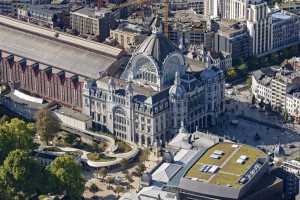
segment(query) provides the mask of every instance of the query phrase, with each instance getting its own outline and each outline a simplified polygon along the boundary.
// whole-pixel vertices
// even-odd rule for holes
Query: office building
[[[104,41],[110,34],[110,11],[105,9],[99,9],[101,10],[85,7],[74,11],[70,13],[70,19],[71,29],[76,33],[89,37],[98,41]]]
[[[250,40],[245,24],[239,23],[230,23],[227,21],[222,21],[219,25],[219,29],[216,33],[214,39],[214,43],[213,47],[215,52],[221,52],[225,54],[231,55],[232,59],[232,60],[245,59],[249,57],[250,49],[249,47],[250,43],[249,44]]]
[[[17,15],[18,19],[26,21],[37,24],[41,26],[44,26],[52,28],[57,27],[61,28],[65,28],[69,26],[69,19],[70,5],[68,4],[59,4],[57,5],[47,4],[45,5],[30,5],[17,8]]]
[[[272,51],[277,51],[284,48],[294,45],[298,44],[300,40],[300,33],[299,35],[300,27],[300,21],[298,16],[294,14],[284,11],[283,11],[278,10],[271,13],[272,21]]]
[[[268,7],[266,2],[258,2],[253,4],[252,5],[251,3],[247,9],[248,14],[247,19],[247,28],[249,33],[250,39],[250,54],[253,55],[259,55],[264,53],[268,53],[271,50],[272,46],[272,41],[271,37],[272,33],[272,18],[268,13]]]
[[[1,0],[0,3],[0,14],[3,15],[17,16],[17,9],[19,6],[23,6],[30,5],[32,3],[31,0]]]

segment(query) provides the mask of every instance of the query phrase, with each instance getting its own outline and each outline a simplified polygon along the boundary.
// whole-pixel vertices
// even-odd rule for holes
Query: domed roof
[[[159,32],[155,33],[154,33],[145,39],[141,45],[139,47],[136,52],[138,54],[143,54],[151,57],[158,62],[159,65],[162,64],[165,59],[170,53],[177,52],[178,50],[176,46],[170,41],[169,41],[163,33]]]
[[[274,156],[279,157],[285,156],[285,151],[283,147],[279,144],[280,145],[276,145],[274,149]]]
[[[176,72],[175,77],[174,85],[171,86],[169,90],[169,95],[173,98],[178,99],[182,99],[186,93],[186,91],[183,85],[181,85],[180,80],[179,74],[180,73]]]

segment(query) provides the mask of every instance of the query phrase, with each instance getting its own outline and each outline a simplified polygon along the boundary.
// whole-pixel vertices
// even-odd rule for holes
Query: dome
[[[274,149],[274,156],[279,157],[285,156],[285,151],[283,147],[279,144],[280,145],[276,145]]]
[[[154,33],[150,36],[145,39],[144,41],[139,47],[136,52],[138,54],[143,54],[151,57],[160,65],[162,64],[168,55],[174,52],[178,52],[178,50],[176,46],[170,41],[169,41],[163,33],[157,32],[159,33]]]
[[[175,77],[174,85],[171,86],[169,91],[169,95],[173,98],[178,99],[182,99],[186,93],[186,91],[182,84],[181,86],[179,74],[180,73],[176,72]]]

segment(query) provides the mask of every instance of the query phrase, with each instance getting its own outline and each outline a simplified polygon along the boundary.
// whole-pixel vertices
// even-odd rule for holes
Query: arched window
[[[145,82],[147,82],[157,84],[158,77],[157,76],[158,74],[157,69],[155,64],[152,60],[145,56],[140,55],[136,57],[136,58],[133,62],[133,67],[134,79],[139,79]]]

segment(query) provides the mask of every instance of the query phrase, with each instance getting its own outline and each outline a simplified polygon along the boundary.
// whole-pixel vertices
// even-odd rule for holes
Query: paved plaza
[[[262,147],[267,150],[271,151],[278,143],[282,144],[285,148],[287,154],[294,155],[299,151],[300,145],[300,125],[284,124],[281,116],[275,113],[266,112],[251,104],[252,97],[248,90],[245,90],[235,95],[227,95],[226,100],[226,112],[218,122],[218,126],[211,129],[211,132],[239,142]],[[233,120],[237,122],[237,124],[232,124]],[[289,147],[293,146],[293,148]]]

